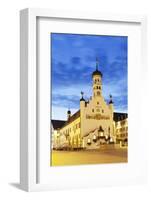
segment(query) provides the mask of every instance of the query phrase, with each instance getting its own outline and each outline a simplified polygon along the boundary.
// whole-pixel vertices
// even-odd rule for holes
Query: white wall
[[[14,187],[9,183],[18,183],[19,179],[19,10],[28,7],[38,7],[60,9],[85,10],[112,13],[137,14],[139,13],[148,15],[148,35],[151,35],[151,11],[150,0],[91,0],[52,0],[1,0],[0,7],[0,98],[0,136],[1,134],[0,143],[0,199],[37,199],[35,200],[44,199],[51,199],[51,197],[55,199],[80,199],[85,198],[90,199],[94,198],[107,199],[142,199],[151,199],[151,192],[149,195],[149,186],[151,189],[151,176],[149,176],[149,182],[148,186],[137,186],[109,188],[102,188],[100,189],[71,191],[32,193],[28,194]],[[144,109],[144,116],[146,119],[149,114],[150,105],[146,105]],[[150,99],[149,94],[142,94],[146,97],[145,102],[149,103]],[[151,43],[150,37],[148,37],[148,45],[150,51]],[[150,141],[151,137],[149,134],[149,138],[146,138],[146,141]],[[148,64],[151,64],[150,59]],[[151,161],[149,167],[151,166]]]

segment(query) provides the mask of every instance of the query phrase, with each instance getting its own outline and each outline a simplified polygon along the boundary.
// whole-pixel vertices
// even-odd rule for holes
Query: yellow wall
[[[60,129],[60,133],[66,136],[67,142],[68,140],[69,147],[74,148],[81,147],[81,133],[80,128],[81,124],[80,121],[80,117],[78,117],[78,118],[74,120],[75,121],[69,123],[69,124],[64,127]]]
[[[86,135],[93,130],[97,128],[98,130],[101,125],[104,132],[104,134],[107,135],[109,134],[109,126],[110,128],[110,136],[113,136],[114,134],[113,115],[113,110],[112,106],[110,109],[110,105],[106,104],[103,97],[101,96],[99,97],[92,97],[92,98],[89,102],[85,108],[85,102],[81,102],[80,106],[81,122],[81,133],[82,137]],[[98,119],[96,119],[96,114],[97,116],[98,114]],[[101,119],[99,119],[100,116]],[[92,118],[94,117],[95,119]],[[99,105],[98,103],[99,101]]]

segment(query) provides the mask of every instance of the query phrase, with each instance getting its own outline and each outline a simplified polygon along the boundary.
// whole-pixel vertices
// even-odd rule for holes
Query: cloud
[[[78,109],[79,107],[79,96],[75,95],[70,95],[72,94],[68,95],[66,95],[60,94],[62,95],[58,94],[53,94],[52,97],[52,105],[55,106],[59,107],[63,107],[67,109],[70,108]]]
[[[127,110],[127,37],[123,36],[98,36],[71,34],[51,34],[51,38],[52,44],[51,48],[52,54],[52,103],[53,107],[64,108],[69,106],[74,109],[80,108],[79,107],[80,92],[84,91],[86,96],[88,97],[92,95],[92,78],[91,74],[95,69],[96,61],[96,57],[100,58],[99,59],[99,69],[103,74],[103,94],[107,102],[109,98],[109,94],[113,95],[115,110]],[[56,116],[55,112],[53,116]]]
[[[81,58],[79,57],[72,57],[71,59],[71,63],[76,65],[79,64],[80,64]]]

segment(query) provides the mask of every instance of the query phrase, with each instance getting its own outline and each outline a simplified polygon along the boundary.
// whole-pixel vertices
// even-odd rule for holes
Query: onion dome
[[[85,101],[84,97],[83,99],[84,92],[81,91],[81,96],[82,96],[80,100],[81,101]]]
[[[69,111],[68,109],[67,114],[69,114],[70,116],[71,112],[70,109]]]
[[[109,104],[113,104],[112,97],[112,95],[108,95],[110,96],[110,99]]]
[[[98,67],[99,63],[97,58],[96,61],[96,70],[92,73],[92,77],[96,75],[98,75],[102,77],[102,75],[101,71],[98,70]]]

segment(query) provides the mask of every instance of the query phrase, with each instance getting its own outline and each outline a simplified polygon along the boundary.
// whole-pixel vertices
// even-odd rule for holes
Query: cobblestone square
[[[122,163],[128,162],[128,155],[127,148],[115,148],[111,147],[111,148],[106,147],[98,150],[88,150],[70,151],[54,151],[53,149],[52,153],[51,166],[58,166],[73,165],[92,164],[118,163]]]

